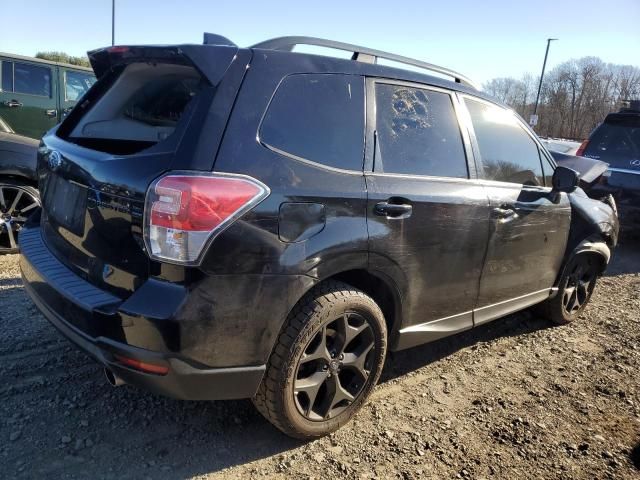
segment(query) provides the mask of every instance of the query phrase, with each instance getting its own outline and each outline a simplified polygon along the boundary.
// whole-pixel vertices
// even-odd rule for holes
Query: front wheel
[[[575,256],[568,261],[558,285],[558,292],[556,296],[544,302],[541,306],[542,313],[554,323],[563,325],[573,322],[584,310],[591,297],[596,284],[601,265],[600,260],[595,254],[583,253]]]
[[[305,296],[292,311],[271,355],[263,381],[253,401],[258,410],[272,423],[286,434],[297,438],[308,439],[320,437],[336,430],[349,421],[358,411],[369,396],[379,377],[384,363],[387,345],[387,335],[384,317],[378,305],[364,293],[348,285],[338,282],[329,282],[314,289]]]

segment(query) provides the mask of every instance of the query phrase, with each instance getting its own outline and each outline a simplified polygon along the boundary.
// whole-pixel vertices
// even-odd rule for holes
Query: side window
[[[65,101],[78,101],[89,89],[96,81],[95,76],[89,74],[73,71],[64,71],[65,85]]]
[[[13,92],[13,62],[7,61],[2,61],[1,67],[2,79],[1,90],[7,92]]]
[[[260,141],[265,145],[281,152],[332,167],[351,170],[362,170],[364,153],[364,79],[358,76],[333,74],[297,74],[286,77],[279,86],[268,108],[260,128]]]
[[[377,83],[376,88],[376,123],[377,145],[375,163],[375,170],[379,172],[464,178],[468,177],[467,163],[461,134],[451,97],[445,93],[405,86]]]
[[[477,101],[465,99],[465,103],[469,111],[479,148],[485,179],[537,186],[545,185],[538,146],[525,131],[516,118],[512,113],[502,108]]]
[[[18,93],[42,96],[51,97],[51,68],[42,66],[16,62],[14,65],[14,92]]]

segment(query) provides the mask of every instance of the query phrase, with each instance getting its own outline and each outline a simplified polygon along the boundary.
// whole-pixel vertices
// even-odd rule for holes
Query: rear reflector
[[[154,182],[148,190],[145,205],[145,242],[150,256],[158,260],[189,265],[198,264],[206,246],[212,238],[269,195],[269,189],[256,179],[242,175],[215,173],[217,174],[185,173],[165,175]]]
[[[589,140],[587,139],[582,142],[580,146],[577,150],[576,152],[576,156],[581,156],[583,155],[586,148],[588,146]]]
[[[145,362],[135,359],[127,357],[122,356],[118,354],[114,354],[114,356],[119,363],[126,366],[146,373],[150,373],[160,375],[165,375],[169,372],[169,368],[166,366],[153,364]]]

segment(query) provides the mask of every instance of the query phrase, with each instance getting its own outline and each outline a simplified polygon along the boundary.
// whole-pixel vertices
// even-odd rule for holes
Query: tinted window
[[[14,92],[19,93],[50,97],[51,95],[51,68],[16,62],[14,65]]]
[[[543,186],[544,182],[540,158],[537,145],[525,131],[516,118],[510,111],[484,103],[466,99],[465,102],[469,111],[479,147],[485,179],[523,184]]]
[[[377,149],[375,161],[375,170],[391,173],[467,178],[468,174],[465,154],[460,131],[451,98],[448,94],[396,85],[376,84],[376,117]]]
[[[85,94],[92,85],[96,82],[96,78],[90,74],[71,71],[65,71],[65,99],[68,101],[76,101]]]
[[[135,93],[125,106],[124,111],[124,116],[136,121],[153,126],[163,126],[174,127],[182,115],[190,101],[199,91],[202,82],[199,78],[167,76],[158,78],[147,83]]]
[[[336,75],[307,74],[287,76],[279,86],[268,108],[260,130],[260,138],[264,144],[289,154],[332,167],[353,170],[362,170],[363,160],[364,116],[364,81],[362,77],[347,75]]]
[[[594,131],[590,139],[583,156],[585,156],[604,161],[608,163],[613,167],[622,168],[637,168],[633,162],[640,160],[640,116],[627,115],[626,117],[621,115],[617,116],[612,115],[607,121]]]
[[[13,92],[13,62],[3,61],[1,66],[2,74],[2,91]]]

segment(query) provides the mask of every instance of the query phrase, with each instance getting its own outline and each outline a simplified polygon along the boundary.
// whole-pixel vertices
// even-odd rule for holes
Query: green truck
[[[5,123],[17,134],[37,139],[61,120],[66,113],[71,109],[96,80],[93,72],[90,68],[4,53],[0,53],[0,121]]]

